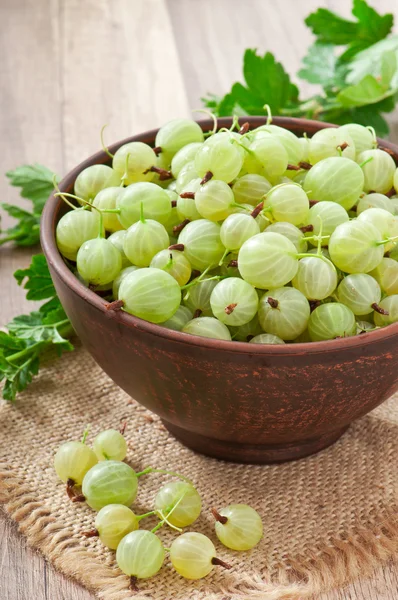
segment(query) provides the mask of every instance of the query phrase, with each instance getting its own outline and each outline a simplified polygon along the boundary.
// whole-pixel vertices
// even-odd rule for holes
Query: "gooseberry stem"
[[[217,131],[218,126],[218,122],[216,117],[212,112],[205,109],[195,109],[191,112],[203,113],[209,116],[213,121],[213,129],[210,131],[206,133],[209,135],[214,135]]]
[[[82,442],[84,445],[86,442],[86,440],[90,429],[90,425],[87,425],[83,433]]]
[[[142,201],[140,204],[140,219],[141,223],[145,224],[144,211],[144,205]]]
[[[102,238],[104,237],[103,220],[103,212],[115,212],[120,210],[118,209],[105,209],[103,210],[98,208],[88,201],[66,192],[61,192],[56,185],[57,193],[53,195],[57,197],[58,196],[62,198],[64,202],[70,206],[74,209],[78,208],[68,201],[67,198],[71,197],[71,198],[75,199],[84,204],[88,207],[89,205],[93,209],[97,211],[99,215],[99,233],[98,237]]]
[[[362,168],[368,163],[372,161],[373,160],[373,156],[372,156],[370,157],[369,157],[361,163],[358,165]]]
[[[156,511],[150,511],[150,512],[140,515],[136,515],[137,520],[139,521],[143,519],[153,515],[156,514]]]
[[[104,131],[108,125],[109,124],[105,124],[101,129],[100,135],[101,145],[104,152],[112,159],[114,158],[114,156],[105,145],[103,137],[104,135]]]
[[[225,524],[228,522],[228,518],[222,515],[214,508],[212,508],[211,511],[212,514],[216,520],[217,521],[224,525]]]
[[[271,109],[269,105],[267,104],[266,103],[263,107],[267,114],[267,119],[266,124],[267,126],[271,124],[273,119]]]
[[[172,528],[180,532],[182,531],[182,529],[175,526],[169,522],[168,517],[174,512],[177,507],[181,502],[187,493],[187,491],[185,491],[178,500],[166,517],[161,510],[157,511],[161,516],[162,519],[160,523],[152,530],[151,529],[151,533],[154,533],[163,526],[165,522]]]
[[[170,475],[176,477],[181,480],[193,485],[192,481],[176,472],[167,470],[159,469],[155,469],[151,467],[147,467],[147,468],[140,472],[135,474],[138,477],[148,474],[155,473]]]
[[[82,532],[82,535],[87,538],[99,537],[99,533],[98,530],[94,529],[88,531]]]
[[[222,265],[225,259],[230,252],[230,250],[228,249],[226,249],[223,255],[218,264],[220,266]]]
[[[230,569],[233,567],[224,561],[216,557],[213,557],[211,561],[213,565],[218,566],[220,566],[226,569]]]
[[[128,166],[130,155],[130,153],[127,153],[126,158],[125,167],[125,171],[122,176],[121,179],[121,187],[123,187],[128,176]]]

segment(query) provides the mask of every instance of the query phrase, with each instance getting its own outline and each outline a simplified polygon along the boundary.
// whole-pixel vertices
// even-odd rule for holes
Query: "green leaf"
[[[28,300],[39,300],[54,297],[56,293],[51,277],[45,257],[41,254],[33,256],[31,266],[26,269],[19,269],[13,274],[20,286],[27,277],[27,280],[24,285],[25,289],[29,290],[26,296]]]
[[[281,64],[277,62],[272,54],[268,52],[263,56],[258,55],[256,50],[247,49],[244,55],[243,70],[246,86],[238,82],[233,84],[231,91],[216,103],[216,97],[212,96],[205,104],[214,108],[219,116],[252,114],[258,115],[267,114],[263,106],[268,104],[273,114],[279,113],[282,108],[296,104],[298,100],[298,88],[290,80],[289,76]]]
[[[388,90],[371,75],[366,75],[359,83],[348,87],[341,91],[337,96],[337,100],[346,108],[358,106],[363,106],[376,103],[394,94],[397,90]]]
[[[334,46],[330,44],[316,43],[310,47],[307,54],[303,60],[303,68],[298,72],[298,76],[302,79],[306,80],[314,84],[319,84],[325,87],[333,86],[336,81],[336,72],[337,58],[335,55]]]
[[[317,36],[317,42],[326,44],[343,45],[350,44],[357,33],[357,23],[342,18],[327,9],[320,8],[315,12],[310,14],[305,20],[306,25],[312,30],[313,34]]]
[[[358,34],[361,39],[368,42],[368,46],[375,43],[380,40],[385,38],[391,31],[394,22],[394,18],[393,14],[389,13],[382,16],[364,0],[354,0],[353,5],[352,13],[358,20]]]
[[[390,52],[394,52],[398,63],[398,35],[393,35],[386,39],[382,40],[356,55],[348,65],[348,69],[347,82],[351,84],[357,83],[367,74],[371,74],[376,77],[381,77],[381,68],[384,54]],[[398,73],[396,73],[390,83],[391,87],[398,87]]]
[[[377,104],[374,105],[359,107],[343,110],[336,111],[326,112],[323,115],[323,120],[335,123],[341,125],[348,123],[356,123],[373,127],[379,137],[386,137],[390,131],[387,123],[383,116],[378,112],[379,108]]]
[[[393,25],[393,14],[381,15],[364,0],[354,0],[352,12],[353,16],[356,17],[356,21],[347,20],[340,17],[327,9],[321,8],[308,16],[305,22],[312,30],[317,37],[317,42],[326,44],[343,45],[348,47],[345,53],[341,56],[340,60],[345,61],[351,60],[355,54],[383,39],[389,34]]]
[[[12,240],[20,246],[31,246],[35,245],[39,242],[40,234],[40,216],[31,213],[19,207],[3,203],[1,206],[8,214],[19,221],[16,225],[5,230],[0,230],[3,235],[0,238],[0,245]]]
[[[397,71],[397,57],[396,52],[392,51],[388,51],[382,55],[381,66],[381,82],[383,86],[389,87]]]
[[[289,75],[285,71],[282,65],[276,61],[273,55],[268,52],[262,57],[257,55],[256,50],[246,49],[244,57],[243,74],[249,90],[253,97],[258,99],[257,106],[267,104],[269,105],[273,113],[279,112],[280,108],[286,106],[293,99],[297,98],[297,88],[290,81]]]
[[[36,164],[34,165],[24,165],[16,168],[15,170],[7,172],[6,174],[10,181],[11,185],[22,188],[20,190],[21,196],[30,200],[33,204],[34,212],[41,213],[44,205],[54,188],[53,182],[54,176],[53,172],[43,165]]]
[[[40,221],[40,217],[45,203],[54,188],[53,181],[55,175],[48,169],[41,165],[24,165],[6,174],[10,181],[11,185],[19,187],[21,196],[31,201],[33,206],[32,213],[19,207],[7,204],[2,204],[3,209],[11,216],[19,221],[18,223],[8,229],[1,231],[0,241],[0,245],[5,243],[11,241],[21,246],[32,246],[39,243]]]
[[[237,113],[236,106],[237,108],[236,100],[233,94],[231,93],[226,95],[222,99],[218,104],[217,109],[217,113],[219,117],[225,116],[229,116]],[[240,106],[239,111],[245,113]]]

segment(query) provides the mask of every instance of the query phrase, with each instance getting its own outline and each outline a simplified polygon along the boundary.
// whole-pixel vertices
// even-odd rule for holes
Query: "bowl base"
[[[162,419],[163,424],[174,437],[184,445],[193,450],[211,457],[231,462],[258,464],[277,463],[300,459],[318,452],[333,444],[345,433],[349,426],[313,439],[283,444],[253,444],[235,443],[211,438],[185,430]]]

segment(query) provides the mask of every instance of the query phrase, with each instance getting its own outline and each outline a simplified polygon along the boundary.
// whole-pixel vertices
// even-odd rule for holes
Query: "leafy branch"
[[[3,203],[0,205],[9,215],[18,221],[17,224],[5,230],[0,229],[0,245],[12,241],[18,245],[23,246],[32,246],[39,243],[40,233],[40,218],[45,203],[54,188],[53,182],[54,178],[54,173],[42,165],[23,165],[6,174],[9,179],[12,186],[19,187],[21,197],[29,200],[33,206],[31,211],[26,210],[14,205]]]
[[[73,350],[73,346],[68,338],[73,334],[73,329],[56,294],[47,265],[45,257],[40,254],[33,256],[32,262],[29,268],[16,271],[14,275],[19,285],[23,285],[27,292],[27,299],[34,300],[48,300],[38,311],[34,311],[27,315],[16,316],[7,326],[8,332],[0,331],[0,381],[5,381],[2,393],[5,400],[14,401],[17,393],[25,389],[39,370],[41,357],[52,348],[60,355],[65,351]]]
[[[282,65],[268,52],[263,56],[259,56],[256,49],[246,49],[243,59],[243,73],[245,84],[235,82],[228,93],[221,98],[211,94],[203,99],[206,106],[219,116],[240,115],[265,115],[264,105],[268,104],[274,114],[331,121],[338,124],[353,122],[373,126],[380,136],[388,134],[388,126],[383,115],[394,110],[398,95],[398,36],[389,36],[393,25],[393,14],[381,15],[364,0],[353,0],[352,14],[354,19],[349,21],[326,9],[321,8],[308,16],[305,22],[317,38],[303,59],[298,77],[313,84],[322,85],[322,94],[316,94],[301,101],[299,91]]]

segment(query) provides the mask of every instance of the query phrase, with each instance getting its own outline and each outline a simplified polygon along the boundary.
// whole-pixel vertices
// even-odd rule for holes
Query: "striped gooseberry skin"
[[[184,297],[183,300],[185,306],[193,313],[200,310],[201,316],[207,316],[212,317],[213,315],[210,302],[211,294],[218,282],[209,278],[204,278],[189,289],[189,294],[188,298]]]
[[[129,506],[133,503],[137,494],[138,480],[136,473],[130,466],[123,462],[112,460],[106,460],[98,463],[87,472],[83,480],[82,491],[88,505],[94,510],[98,511],[105,506],[111,504],[121,504]]]
[[[212,559],[216,557],[216,551],[214,545],[209,538],[200,533],[190,532],[181,535],[174,540],[170,549],[170,559],[174,568],[179,574],[187,579],[194,580],[200,579],[207,576],[214,567]]]
[[[177,213],[181,223],[185,219],[192,221],[202,219],[201,215],[197,210],[194,198],[188,198],[182,196],[187,193],[191,193],[195,194],[199,189],[201,185],[201,178],[194,178],[183,188],[177,198],[177,207],[176,205]]]
[[[81,277],[86,281],[94,285],[103,285],[113,281],[117,277],[121,270],[122,266],[122,258],[120,253],[114,245],[108,239],[98,237],[97,238],[89,240],[82,245],[78,251],[76,259],[77,269]]]
[[[309,147],[309,162],[313,165],[326,158],[342,156],[355,161],[356,153],[356,149],[354,141],[347,131],[336,128],[326,128],[315,133],[310,140]],[[345,149],[341,151],[342,144],[346,145]]]
[[[171,275],[160,269],[148,268],[142,268],[128,274],[122,281],[119,288],[118,299],[124,301],[124,310],[138,317],[154,323],[161,323],[171,318],[177,310],[181,301],[181,289],[177,282]]]
[[[222,340],[231,341],[231,335],[226,325],[214,317],[199,317],[191,320],[182,328],[182,332],[192,335],[196,335],[201,337],[205,337]]]
[[[109,429],[101,432],[97,435],[93,443],[93,449],[99,461],[108,460],[116,460],[120,461],[124,460],[127,454],[127,444],[123,435],[118,431],[114,429]]]
[[[252,237],[243,244],[239,252],[238,259],[239,268],[242,278],[253,286],[262,289],[276,288],[281,287],[292,280],[296,273],[298,268],[297,251],[293,243],[286,237],[278,233],[269,233],[263,232]]]
[[[216,180],[221,180],[228,184],[238,176],[243,164],[243,150],[238,143],[233,143],[229,132],[221,132],[209,137],[196,154],[194,162],[196,171],[200,177],[204,177],[207,172],[211,172]]]
[[[331,235],[328,248],[331,258],[336,267],[347,273],[366,273],[371,271],[376,268],[383,258],[384,252],[384,245],[380,244],[382,237],[378,229],[370,223],[357,219],[339,225]]]
[[[155,499],[155,509],[162,519],[162,515],[167,517],[169,523],[177,527],[186,527],[194,523],[198,518],[201,512],[202,504],[200,496],[196,489],[190,483],[183,481],[173,481],[165,484],[158,492]]]
[[[299,261],[298,270],[292,281],[292,285],[297,289],[309,300],[322,300],[330,296],[336,288],[338,283],[338,279],[337,272],[334,266],[330,261],[326,261],[316,255],[312,256],[304,257]]]
[[[124,193],[124,188],[119,186],[118,187],[112,186],[114,187],[108,187],[98,192],[91,204],[98,209],[104,211],[108,209],[114,210],[117,206],[117,201],[120,195]],[[124,228],[119,219],[117,213],[113,213],[103,212],[102,217],[105,230],[113,233],[124,229]]]
[[[121,504],[110,504],[100,509],[96,516],[95,523],[95,527],[103,544],[109,548],[115,550],[118,546],[123,538],[129,533],[139,528],[139,522],[136,516],[132,510],[126,506]]]
[[[379,284],[383,292],[389,296],[392,295],[398,294],[398,263],[396,260],[389,258],[383,258],[380,264],[374,270],[369,273]]]
[[[323,160],[313,166],[307,174],[303,184],[303,188],[307,193],[310,200],[336,202],[348,210],[355,205],[363,191],[364,179],[364,174],[360,166],[352,160],[342,157],[331,157]]]
[[[330,340],[342,337],[354,336],[356,332],[356,323],[354,314],[346,305],[336,302],[319,305],[311,314],[308,325],[309,334],[312,341],[319,341]]]
[[[347,133],[351,137],[354,142],[357,158],[364,150],[369,150],[377,146],[377,141],[373,133],[365,126],[354,123],[349,123],[341,126],[339,129],[342,132]]]
[[[310,208],[306,222],[305,220],[306,225],[312,225],[312,231],[308,232],[307,236],[314,239],[309,240],[310,244],[317,246],[319,241],[313,238],[318,235],[322,232],[322,236],[329,236],[323,238],[321,242],[322,245],[327,246],[331,235],[337,227],[338,225],[349,221],[349,216],[345,208],[335,202],[325,201],[317,203]]]
[[[256,234],[260,233],[260,228],[256,220],[249,214],[236,213],[228,216],[221,225],[220,238],[223,245],[230,250],[239,250],[245,241]]]
[[[139,221],[130,226],[124,238],[123,249],[126,256],[132,264],[142,267],[149,267],[152,260],[157,253],[167,248],[170,243],[170,238],[164,226],[160,223],[152,219],[146,219],[143,221]]]
[[[74,184],[74,191],[76,196],[88,202],[92,202],[93,200],[100,191],[108,187],[119,186],[121,182],[121,178],[117,172],[110,167],[105,165],[96,164],[88,167],[79,173]]]
[[[202,145],[202,142],[191,142],[180,149],[173,157],[171,163],[171,171],[174,178],[177,178],[180,172],[185,165],[190,162],[194,160],[197,152]]]
[[[249,343],[264,344],[285,344],[284,340],[275,335],[271,334],[262,333],[255,336],[251,339],[250,339]]]
[[[230,277],[221,281],[217,284],[212,292],[210,299],[211,308],[214,316],[227,325],[236,326],[244,325],[253,319],[257,312],[258,306],[258,296],[253,286],[242,279],[234,277]]]
[[[149,170],[152,166],[156,165],[156,155],[150,146],[142,142],[131,142],[121,146],[115,153],[112,163],[113,169],[121,178],[126,174],[124,182],[127,185],[139,182],[149,182],[154,178],[155,173]]]
[[[192,271],[191,266],[188,260],[182,252],[177,250],[164,249],[157,253],[152,259],[150,265],[151,268],[156,268],[161,269],[170,274],[177,281],[180,286],[184,286],[189,281]]]
[[[267,124],[259,127],[253,131],[254,137],[260,132],[269,133],[283,145],[288,155],[288,161],[292,164],[297,165],[299,161],[304,160],[302,146],[300,140],[293,133],[288,130],[273,124]]]
[[[204,185],[201,185],[195,195],[195,206],[202,218],[217,222],[225,219],[233,212],[233,205],[235,201],[233,192],[229,185],[223,181],[212,179]]]
[[[378,305],[388,313],[388,315],[384,315],[379,313],[375,311],[374,315],[374,319],[375,325],[381,327],[398,322],[398,296],[397,294],[386,297]]]
[[[389,212],[394,215],[395,213],[395,209],[392,201],[388,197],[383,194],[378,193],[374,192],[375,193],[364,194],[360,199],[357,205],[357,215],[359,215],[366,210],[372,208],[380,208],[385,210]]]
[[[372,191],[383,194],[388,193],[393,186],[396,167],[394,159],[385,151],[378,149],[373,149],[369,150],[366,150],[359,155],[358,160],[359,163],[363,163],[369,159],[371,159],[362,166],[364,177],[363,189],[366,193]]]
[[[249,342],[253,338],[263,333],[263,331],[259,322],[258,315],[257,313],[250,322],[240,326],[236,327],[230,326],[229,328],[233,340],[238,341]]]
[[[155,146],[161,148],[162,152],[172,157],[187,144],[196,143],[202,143],[204,140],[204,135],[202,129],[195,120],[182,118],[169,121],[158,130],[155,141]]]
[[[126,267],[121,270],[119,274],[114,280],[112,286],[112,295],[114,300],[118,299],[119,290],[121,283],[126,276],[131,273],[141,268],[134,265],[129,265],[131,266]]]
[[[305,235],[299,228],[288,222],[277,222],[270,225],[266,228],[266,233],[272,233],[270,232],[278,233],[286,237],[295,245],[297,252],[302,253],[306,252],[308,247]]]
[[[184,244],[184,252],[193,269],[197,269],[202,271],[210,265],[216,266],[221,259],[225,249],[220,238],[220,225],[207,219],[200,219],[187,224],[179,235],[178,242]]]
[[[78,251],[83,244],[89,240],[96,238],[100,231],[100,221],[98,212],[81,209],[77,209],[68,212],[62,216],[57,225],[56,230],[56,240],[59,251],[64,257],[72,261],[76,261]]]
[[[141,214],[141,206],[146,219],[152,219],[162,224],[167,222],[171,214],[171,204],[169,196],[162,188],[155,184],[150,182],[137,182],[126,187],[118,197],[116,203],[119,210],[119,219],[124,228],[128,229],[132,225],[140,220]]]
[[[284,340],[293,340],[303,333],[307,327],[310,314],[310,306],[308,301],[302,293],[293,287],[280,287],[282,288],[268,290],[262,297],[259,304],[259,312],[258,312],[260,324],[264,331],[277,336]]]
[[[275,137],[266,132],[258,132],[254,139],[250,145],[250,150],[253,154],[250,158],[254,157],[262,167],[264,176],[272,181],[279,177],[281,177],[287,168],[288,162],[288,154],[283,144]]]
[[[367,274],[356,273],[356,274],[347,275],[340,283],[337,290],[337,295],[339,302],[349,307],[355,315],[360,316],[370,314],[373,309],[372,305],[380,303],[381,297],[381,289],[379,284],[371,275]]]
[[[174,315],[170,319],[158,324],[169,329],[176,331],[181,331],[185,324],[193,318],[193,313],[187,306],[180,305]]]
[[[116,555],[116,561],[119,567],[126,575],[140,579],[145,579],[154,576],[161,568],[163,564],[165,556],[165,551],[161,541],[155,534],[150,531],[144,530],[137,530],[129,533],[122,539],[117,548]]]
[[[293,183],[284,183],[273,187],[264,199],[264,211],[266,215],[269,210],[274,220],[279,221],[283,221],[291,223],[296,226],[302,224],[307,219],[309,211],[309,201],[307,195],[300,185]]]
[[[121,254],[122,260],[122,270],[131,265],[130,261],[125,254],[124,249],[124,241],[126,234],[126,229],[116,231],[110,235],[107,239],[118,249]]]
[[[394,238],[398,236],[398,217],[397,217],[386,210],[381,208],[369,208],[361,213],[358,217],[358,221],[368,223],[374,226],[380,233],[383,239]],[[383,247],[385,252],[389,251],[395,248],[396,244],[396,240],[392,240],[391,242],[386,242]]]
[[[218,538],[223,545],[233,550],[242,551],[250,550],[258,544],[263,535],[263,526],[261,518],[257,511],[248,505],[242,504],[232,504],[218,511],[218,514],[227,519],[226,523],[216,520],[215,525],[215,531]],[[275,342],[279,344],[284,342]]]
[[[76,441],[69,441],[61,445],[57,451],[54,458],[54,468],[59,478],[65,483],[70,479],[77,485],[81,485],[83,479],[86,474],[98,461],[97,457],[92,449],[84,443]]]
[[[233,184],[232,189],[236,203],[241,204],[249,204],[254,207],[258,205],[263,198],[263,196],[269,192],[272,186],[270,182],[263,176],[258,174],[251,174],[249,173],[237,179],[235,183]]]

